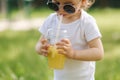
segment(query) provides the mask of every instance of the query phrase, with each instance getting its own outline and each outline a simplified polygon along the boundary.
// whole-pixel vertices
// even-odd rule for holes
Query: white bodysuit
[[[88,42],[96,38],[101,37],[101,34],[96,23],[95,19],[86,12],[83,10],[82,9],[81,18],[71,23],[65,24],[62,23],[61,26],[61,30],[64,29],[66,29],[68,32],[69,37],[70,35],[69,40],[71,41],[73,48],[77,50],[81,50],[89,48],[87,44],[87,42]],[[66,59],[65,64],[65,65],[64,69],[60,70],[54,70],[54,80],[94,80],[95,66],[95,62],[93,61],[82,61],[78,60]],[[51,28],[57,29],[56,28],[59,21],[58,17],[56,13],[52,13],[45,21],[43,25],[40,27],[39,31],[44,35],[48,34],[47,33],[47,30]]]

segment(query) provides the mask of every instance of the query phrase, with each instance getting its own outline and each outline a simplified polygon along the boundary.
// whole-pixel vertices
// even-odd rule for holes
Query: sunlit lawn
[[[90,12],[96,19],[101,31],[103,36],[102,39],[104,47],[105,52],[105,56],[103,60],[98,62],[97,61],[96,76],[96,80],[120,80],[119,73],[120,75],[120,68],[119,70],[120,62],[120,48],[119,50],[120,46],[120,22],[118,21],[120,21],[119,17],[120,17],[119,13],[120,15],[120,10],[118,9],[111,9],[107,8],[109,9],[99,10],[94,10],[92,13],[92,11]]]
[[[0,33],[0,80],[51,80],[52,76],[52,71],[48,68],[47,63],[47,59],[38,55],[35,51],[35,45],[40,36],[38,30],[22,31],[14,31],[9,30],[1,32]],[[119,78],[120,72],[120,68],[119,70],[120,62],[120,49],[119,51],[120,45],[120,14],[120,10],[118,9],[93,9],[95,10],[91,10],[90,13],[92,15],[96,18],[98,24],[103,37],[102,38],[103,43],[105,51],[105,55],[103,60],[97,62],[96,69],[96,76],[95,74],[96,80],[120,80],[120,76]],[[40,14],[45,16],[49,14],[46,14],[42,13]],[[39,14],[36,12],[32,14]],[[49,12],[51,12],[50,10]],[[31,15],[33,16],[35,15]]]
[[[35,45],[39,37],[40,36],[38,31],[36,30],[33,30],[29,31],[9,31],[1,32],[0,35],[0,80],[48,80],[48,74],[51,72],[49,71],[48,70],[46,62],[46,59],[43,57],[38,56],[38,55],[35,51]]]

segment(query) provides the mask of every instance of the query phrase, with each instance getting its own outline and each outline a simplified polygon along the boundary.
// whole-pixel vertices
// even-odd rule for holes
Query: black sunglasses
[[[74,13],[75,12],[75,8],[71,5],[69,4],[67,4],[63,6],[64,11],[65,11],[70,14]],[[55,11],[58,11],[59,9],[59,5],[55,3],[51,2],[48,2],[47,4],[49,8]]]

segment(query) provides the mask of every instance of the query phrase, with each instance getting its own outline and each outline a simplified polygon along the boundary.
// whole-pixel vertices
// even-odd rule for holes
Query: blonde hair
[[[95,2],[95,0],[85,0],[87,1],[83,4],[82,8],[86,10],[92,6]]]

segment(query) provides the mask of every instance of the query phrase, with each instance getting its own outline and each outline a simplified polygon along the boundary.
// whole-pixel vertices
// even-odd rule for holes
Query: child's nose
[[[64,5],[59,5],[59,12],[63,12],[64,11],[63,6]]]

